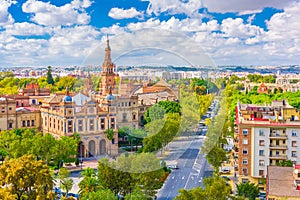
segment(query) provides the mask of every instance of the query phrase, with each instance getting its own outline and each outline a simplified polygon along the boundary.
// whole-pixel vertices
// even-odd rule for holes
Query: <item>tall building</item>
[[[101,81],[99,89],[100,93],[100,94],[102,97],[102,99],[105,99],[106,95],[108,95],[108,93],[111,88],[113,92],[115,88],[115,77],[117,76],[115,73],[115,64],[112,62],[111,57],[111,49],[109,44],[109,40],[107,38],[107,45],[105,49],[105,57],[102,66]]]
[[[291,160],[295,163],[299,163],[300,159],[299,155],[300,151],[300,112],[296,109],[288,104],[287,100],[281,100],[279,101],[274,101],[269,105],[263,105],[242,104],[238,103],[236,109],[236,121],[238,128],[238,147],[239,151],[238,155],[239,159],[238,166],[238,174],[242,181],[247,181],[249,180],[255,182],[262,183],[267,173],[267,166],[274,166],[279,162],[285,160]]]

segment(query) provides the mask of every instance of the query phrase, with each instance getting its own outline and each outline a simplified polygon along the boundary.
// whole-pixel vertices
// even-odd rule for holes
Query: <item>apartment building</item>
[[[249,180],[258,183],[263,184],[267,171],[267,166],[274,166],[279,162],[285,160],[291,160],[295,163],[300,163],[300,112],[296,109],[288,104],[287,100],[281,100],[279,101],[274,101],[269,105],[258,105],[242,104],[238,103],[236,109],[236,123],[238,127],[238,145],[239,151],[238,155],[239,159],[238,166],[238,173],[241,181],[247,181]]]

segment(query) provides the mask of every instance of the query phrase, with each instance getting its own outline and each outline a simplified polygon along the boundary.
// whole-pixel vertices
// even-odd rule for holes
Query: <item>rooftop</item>
[[[299,197],[300,199],[300,191],[295,189],[297,188],[294,185],[294,181],[293,172],[294,168],[292,167],[269,166],[268,166],[268,172],[267,176],[268,188],[267,188],[269,197],[270,196],[291,197]]]

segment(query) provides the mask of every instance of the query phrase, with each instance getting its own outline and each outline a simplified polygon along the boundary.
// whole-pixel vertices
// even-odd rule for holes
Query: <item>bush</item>
[[[79,166],[80,161],[78,160],[80,159],[76,158],[74,163],[75,163],[76,166]]]

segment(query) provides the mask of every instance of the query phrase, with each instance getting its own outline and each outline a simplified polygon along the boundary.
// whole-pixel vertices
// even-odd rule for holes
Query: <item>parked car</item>
[[[228,169],[222,169],[221,172],[223,174],[229,174],[230,172],[230,170]]]
[[[220,176],[227,181],[230,181],[231,179],[229,177],[225,176]]]
[[[168,168],[175,170],[175,169],[179,169],[177,164],[173,164],[175,165],[169,165]]]

